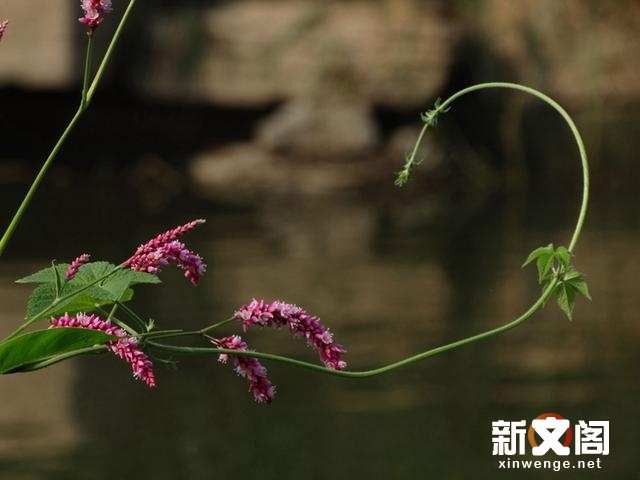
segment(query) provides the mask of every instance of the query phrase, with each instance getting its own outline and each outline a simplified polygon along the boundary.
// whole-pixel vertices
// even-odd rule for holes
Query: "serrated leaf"
[[[18,370],[23,366],[49,358],[53,356],[103,344],[109,341],[112,337],[102,332],[92,330],[75,328],[57,328],[27,333],[0,343],[0,374],[12,373]]]
[[[72,314],[80,312],[93,312],[97,307],[108,305],[114,302],[109,300],[100,298],[93,296],[90,289],[80,293],[65,300],[61,300],[54,306],[56,299],[54,284],[42,284],[33,291],[27,302],[27,312],[26,316],[27,320],[40,319],[48,319],[66,313]],[[62,290],[65,294],[69,293],[66,288]],[[40,317],[44,311],[48,312],[44,316]]]
[[[575,290],[591,301],[592,299],[590,295],[586,281],[581,276],[570,280],[566,280],[567,285],[568,285]]]
[[[33,318],[39,313],[44,311],[52,305],[56,299],[55,286],[51,283],[47,283],[38,286],[30,295],[27,301],[27,307],[26,318],[29,319]]]
[[[558,305],[568,318],[571,321],[575,304],[575,293],[573,289],[562,283],[558,289],[556,295]]]
[[[524,268],[535,260],[542,255],[552,255],[554,250],[553,249],[553,244],[550,244],[545,247],[541,247],[537,248],[531,252],[524,263],[523,262],[522,268]]]
[[[55,283],[55,278],[53,270],[50,266],[35,273],[17,280],[16,279],[16,283]],[[63,277],[67,270],[70,264],[65,263],[61,263],[56,265],[56,269],[59,275]]]
[[[570,267],[567,271],[563,276],[564,282],[569,281],[578,278],[583,278],[583,274],[574,269]]]
[[[142,272],[137,272],[127,269],[117,271],[109,275],[117,267],[109,262],[92,262],[82,266],[74,278],[63,285],[60,294],[56,296],[55,278],[52,267],[22,279],[28,283],[34,282],[41,283],[32,293],[27,303],[27,320],[48,319],[65,313],[92,312],[98,308],[110,305],[117,301],[131,301],[134,293],[130,286],[138,284],[145,284],[161,283],[157,276]],[[55,300],[66,297],[70,297],[63,300]],[[109,276],[100,281],[105,275]]]
[[[555,254],[558,259],[564,267],[569,267],[571,262],[571,254],[567,249],[566,247],[562,246],[561,246],[556,249]]]
[[[92,287],[89,291],[94,298],[114,302],[121,299],[124,293],[132,286],[138,284],[156,284],[161,282],[157,276],[148,273],[140,272],[136,272],[125,268],[114,273],[98,284]],[[81,267],[76,276],[69,284],[73,288],[81,288],[92,283],[113,271],[116,266],[107,262],[92,262]]]
[[[542,284],[547,277],[553,266],[554,262],[554,257],[552,252],[549,253],[545,252],[538,256],[536,261],[536,265],[538,273],[538,281]]]

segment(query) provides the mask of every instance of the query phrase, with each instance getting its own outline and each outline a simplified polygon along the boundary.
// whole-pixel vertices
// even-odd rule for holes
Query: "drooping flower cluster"
[[[140,348],[136,339],[128,335],[120,328],[112,323],[108,320],[104,320],[96,315],[88,315],[79,313],[73,316],[65,315],[56,319],[51,319],[51,328],[67,327],[80,328],[100,331],[118,338],[106,344],[110,351],[131,366],[134,378],[142,381],[150,387],[156,387],[153,364],[149,358]]]
[[[85,15],[79,18],[79,21],[88,27],[92,30],[101,24],[106,14],[112,11],[112,4],[111,0],[81,0],[81,7]]]
[[[0,39],[1,41],[7,29],[9,23],[8,20],[2,20],[4,21],[0,21]]]
[[[342,358],[345,352],[344,348],[334,342],[332,334],[321,322],[319,318],[309,314],[298,306],[278,301],[267,303],[263,300],[253,299],[249,304],[242,307],[234,314],[234,318],[241,322],[245,331],[254,326],[278,328],[287,326],[294,336],[305,338],[308,344],[317,351],[323,363],[329,368],[340,370],[346,368],[347,364]]]
[[[239,355],[220,354],[218,360],[225,365],[230,359],[237,374],[246,379],[249,385],[249,390],[257,403],[270,403],[273,399],[275,395],[275,388],[271,383],[267,377],[267,370],[256,358]],[[240,352],[249,350],[247,344],[242,340],[240,336],[235,335],[218,339],[211,339],[212,343],[218,347],[231,350],[235,350]]]
[[[198,219],[163,233],[138,247],[133,256],[126,261],[124,265],[134,270],[156,274],[164,267],[170,264],[175,264],[184,271],[185,277],[189,279],[193,285],[197,284],[206,270],[206,265],[200,256],[190,250],[178,239],[206,221],[202,219]]]
[[[81,266],[89,262],[90,258],[90,255],[85,253],[79,256],[75,259],[72,262],[69,266],[65,274],[65,279],[69,280],[73,279],[76,275]]]

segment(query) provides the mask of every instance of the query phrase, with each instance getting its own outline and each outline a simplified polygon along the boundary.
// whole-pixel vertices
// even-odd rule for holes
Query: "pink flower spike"
[[[51,328],[67,327],[88,329],[93,330],[100,331],[119,338],[106,344],[110,351],[122,360],[128,363],[131,367],[134,378],[143,381],[148,387],[152,388],[156,386],[155,378],[153,370],[153,364],[146,354],[139,347],[136,339],[128,335],[119,327],[113,324],[108,320],[104,320],[96,315],[88,315],[79,313],[73,316],[65,315],[56,319],[51,320]]]
[[[1,41],[7,29],[9,23],[8,20],[3,20],[5,21],[0,21],[0,39]]]
[[[72,261],[67,270],[65,274],[65,279],[69,280],[73,279],[76,275],[81,266],[89,262],[91,256],[88,254],[82,254]]]
[[[106,14],[112,11],[112,5],[111,0],[81,0],[81,7],[84,13],[82,17],[77,20],[81,23],[93,30],[102,23]]]
[[[234,318],[241,322],[245,331],[254,326],[277,328],[287,326],[294,336],[305,338],[308,345],[315,349],[319,355],[322,362],[329,368],[336,370],[344,370],[348,364],[341,358],[347,350],[334,342],[332,334],[321,322],[319,318],[311,315],[298,306],[278,301],[267,303],[263,300],[253,299],[250,303],[242,307],[234,314]]]
[[[249,385],[249,390],[257,403],[271,403],[275,395],[275,388],[271,383],[267,377],[267,370],[256,358],[237,355],[219,354],[219,362],[226,364],[231,359],[232,364],[237,374],[246,379]],[[247,344],[239,336],[235,335],[218,339],[211,339],[211,342],[218,347],[231,350],[244,351],[248,350]]]
[[[178,239],[206,221],[202,219],[198,219],[160,234],[146,243],[138,247],[133,256],[123,264],[133,270],[156,274],[164,267],[171,264],[175,264],[184,271],[184,275],[193,285],[197,285],[206,270],[206,265],[201,257],[190,250]]]

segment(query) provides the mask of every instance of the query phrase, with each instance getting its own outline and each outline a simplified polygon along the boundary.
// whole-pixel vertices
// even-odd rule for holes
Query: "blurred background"
[[[92,107],[70,138],[0,262],[0,334],[5,335],[21,321],[29,289],[12,281],[57,259],[65,262],[86,251],[98,259],[123,260],[136,245],[160,230],[203,216],[209,223],[187,239],[210,265],[201,286],[190,288],[177,271],[163,271],[164,288],[141,288],[134,305],[163,326],[197,327],[224,318],[254,296],[292,301],[321,316],[348,350],[350,367],[363,370],[502,324],[523,311],[539,295],[534,272],[519,269],[529,251],[544,244],[567,244],[577,215],[581,185],[578,156],[568,129],[553,110],[523,95],[505,91],[482,92],[457,102],[428,138],[416,176],[403,190],[393,186],[393,178],[421,128],[418,114],[460,88],[482,81],[516,81],[538,88],[560,101],[572,113],[586,140],[592,168],[592,200],[586,226],[577,249],[576,267],[587,274],[594,302],[579,301],[571,324],[552,304],[516,331],[424,362],[388,376],[356,381],[331,378],[274,364],[267,365],[279,393],[272,407],[254,405],[242,381],[212,359],[184,359],[177,372],[158,367],[159,387],[151,393],[130,378],[126,366],[107,357],[77,359],[34,374],[0,377],[0,479],[211,478],[215,475],[267,479],[493,477],[498,470],[491,454],[491,420],[532,418],[553,410],[570,419],[611,420],[611,455],[603,459],[604,471],[580,473],[579,477],[637,478],[639,325],[640,296],[633,280],[640,272],[637,140],[640,134],[640,3],[636,0],[365,0],[343,1],[264,0],[139,2]],[[6,225],[38,168],[77,105],[84,44],[78,1],[48,0],[46,9],[20,0],[0,0],[0,17],[12,21],[0,48],[0,222]],[[253,348],[311,359],[315,355],[284,332],[256,332],[246,335]],[[114,12],[96,33],[98,55],[106,45],[126,2],[114,0]],[[546,471],[499,471],[503,478],[547,478]],[[560,472],[561,478],[577,478],[574,472]]]

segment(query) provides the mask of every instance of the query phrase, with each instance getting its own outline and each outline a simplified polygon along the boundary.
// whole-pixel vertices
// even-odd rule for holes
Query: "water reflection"
[[[159,371],[159,388],[152,393],[130,380],[125,367],[107,357],[80,359],[37,374],[0,378],[4,406],[0,413],[0,478],[204,478],[232,476],[239,478],[412,478],[428,474],[448,478],[491,477],[496,469],[490,453],[489,424],[495,418],[531,418],[542,411],[557,410],[568,417],[612,420],[612,455],[605,460],[608,479],[635,476],[634,454],[638,427],[636,411],[638,356],[634,347],[640,334],[633,311],[640,307],[631,278],[639,272],[638,229],[607,214],[618,205],[599,201],[579,247],[578,267],[588,273],[595,303],[577,305],[576,321],[568,323],[555,308],[546,308],[527,325],[500,338],[438,357],[393,375],[362,381],[336,379],[269,364],[272,378],[279,388],[278,400],[268,409],[251,403],[243,383],[211,359],[184,360],[179,372]],[[210,262],[210,272],[198,290],[188,287],[175,271],[164,274],[165,289],[143,289],[135,302],[163,325],[178,324],[193,326],[224,317],[253,296],[289,299],[319,314],[347,347],[353,368],[375,366],[501,323],[522,311],[537,295],[532,272],[522,272],[519,265],[529,249],[544,243],[567,241],[575,198],[553,198],[554,210],[528,196],[519,202],[494,199],[463,220],[405,224],[385,206],[365,196],[273,199],[249,214],[201,205],[195,212],[177,202],[167,216],[176,222],[192,216],[207,216],[209,223],[189,240]],[[0,279],[0,330],[4,333],[19,319],[27,291],[10,284],[14,278],[37,267],[32,251],[24,251],[3,262]],[[135,211],[108,216],[110,235],[86,240],[113,259],[124,258],[132,246],[169,219],[151,219],[131,229]],[[251,344],[263,350],[314,359],[313,354],[283,331],[248,334]],[[53,243],[56,256],[67,258],[77,253],[76,244]],[[77,209],[94,212],[105,198],[97,194]],[[44,248],[47,239],[34,240],[34,247]],[[616,258],[602,250],[605,243]]]

